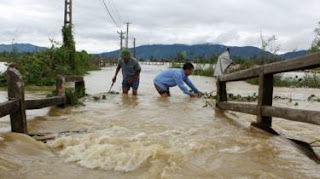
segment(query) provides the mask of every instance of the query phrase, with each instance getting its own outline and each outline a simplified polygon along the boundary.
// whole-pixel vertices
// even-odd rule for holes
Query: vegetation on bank
[[[12,52],[2,52],[0,55],[4,60],[5,58],[8,63],[15,63],[18,69],[22,75],[25,85],[46,86],[50,86],[55,84],[56,78],[58,74],[65,75],[84,75],[88,73],[88,71],[97,69],[98,68],[90,63],[92,57],[85,51],[78,52],[74,51],[74,43],[72,33],[70,27],[64,27],[62,31],[63,31],[64,41],[64,45],[59,47],[57,42],[51,40],[52,46],[50,49],[45,50],[33,53],[19,53],[15,47]],[[0,74],[0,86],[6,86],[6,74]]]
[[[68,60],[68,53],[66,47],[57,47],[53,45],[50,49],[43,51],[30,54],[26,53],[21,54],[14,52],[10,52],[10,57],[7,62],[16,64],[18,69],[22,75],[25,85],[48,86],[54,85],[58,74],[65,75],[82,75],[86,74],[90,70],[94,70],[98,68],[90,64],[91,57],[86,51],[76,52],[75,55],[75,68],[73,69],[70,64]],[[0,74],[0,86],[6,86],[6,74]]]
[[[84,92],[85,94],[84,88],[83,91],[78,92],[71,88],[67,88],[65,92],[66,98],[66,104],[74,106],[84,105],[83,101],[80,100],[85,96]]]
[[[282,78],[282,76],[280,75],[275,75],[274,78],[274,86],[279,87],[294,87],[298,88],[303,87],[316,88],[320,88],[320,80],[319,76],[315,75],[306,75],[306,76],[302,78],[298,78],[297,76],[294,78]],[[245,81],[249,83],[249,84],[258,85],[259,85],[259,79],[257,78],[252,78],[254,79],[249,79]]]
[[[212,77],[214,73],[214,71],[215,69],[213,64],[197,64],[195,69],[193,73],[193,75],[198,76],[203,76]]]

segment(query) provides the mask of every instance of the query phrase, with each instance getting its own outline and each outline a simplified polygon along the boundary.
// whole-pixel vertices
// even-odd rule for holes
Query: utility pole
[[[116,32],[120,35],[120,52],[123,48],[123,42],[124,36],[124,32],[121,30],[120,32]]]
[[[65,0],[65,5],[64,20],[63,35],[63,46],[66,47],[66,48],[68,52],[68,58],[71,69],[73,70],[76,68],[75,59],[76,50],[75,48],[75,44],[72,32],[72,0]]]
[[[136,38],[134,38],[133,47],[133,57],[136,58]]]
[[[128,25],[127,26],[126,39],[126,48],[128,48],[129,34],[129,25],[132,23],[128,22],[124,24]]]
[[[72,26],[72,0],[65,0],[65,6],[64,21],[64,27]]]

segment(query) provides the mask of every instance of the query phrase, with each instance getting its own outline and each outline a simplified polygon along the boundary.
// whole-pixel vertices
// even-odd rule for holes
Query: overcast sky
[[[276,35],[282,52],[309,48],[314,36],[313,31],[320,19],[320,0],[195,0],[105,0],[116,20],[125,31],[124,22],[129,21],[133,23],[130,29],[130,46],[132,46],[132,38],[137,37],[137,45],[154,44],[172,44],[176,43],[191,44],[210,43],[234,46],[246,46],[250,45],[260,47],[260,30],[265,36]],[[40,46],[50,46],[49,37],[61,42],[61,29],[63,24],[64,0],[0,0],[0,44],[10,44],[14,38],[16,43],[30,43]],[[119,39],[117,33],[118,28],[114,24],[106,12],[100,0],[73,0],[73,20],[77,50],[86,50],[92,53],[111,51],[119,48]]]

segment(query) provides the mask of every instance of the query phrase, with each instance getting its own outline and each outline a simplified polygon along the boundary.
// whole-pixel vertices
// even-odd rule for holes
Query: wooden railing
[[[10,115],[11,128],[12,132],[23,133],[27,134],[26,110],[39,109],[52,106],[58,106],[62,107],[66,104],[65,89],[65,82],[75,82],[75,90],[79,92],[84,90],[85,86],[83,77],[65,76],[60,75],[57,77],[56,88],[56,96],[51,98],[30,100],[25,100],[24,95],[24,87],[22,79],[20,72],[16,69],[14,65],[10,65],[7,70],[8,80],[7,87],[8,85],[8,101],[0,103],[0,118],[5,116]]]
[[[223,110],[228,110],[257,115],[257,122],[252,125],[263,129],[271,128],[272,122],[272,117],[283,118],[289,120],[320,125],[320,112],[318,111],[302,110],[286,108],[272,107],[273,93],[274,74],[292,71],[300,70],[304,70],[316,68],[320,67],[320,53],[315,54],[309,55],[294,59],[278,62],[257,67],[246,70],[241,71],[230,74],[223,75],[218,77],[217,84],[217,93],[218,99],[216,107]],[[258,105],[234,103],[227,102],[226,82],[239,81],[257,77],[259,78],[259,88]]]

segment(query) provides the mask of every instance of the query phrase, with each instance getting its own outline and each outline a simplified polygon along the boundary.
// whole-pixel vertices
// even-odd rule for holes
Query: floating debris
[[[317,97],[317,96],[313,94],[308,97],[308,101],[320,102],[320,97]]]
[[[119,95],[120,93],[116,91],[111,91],[106,94],[110,94]]]

